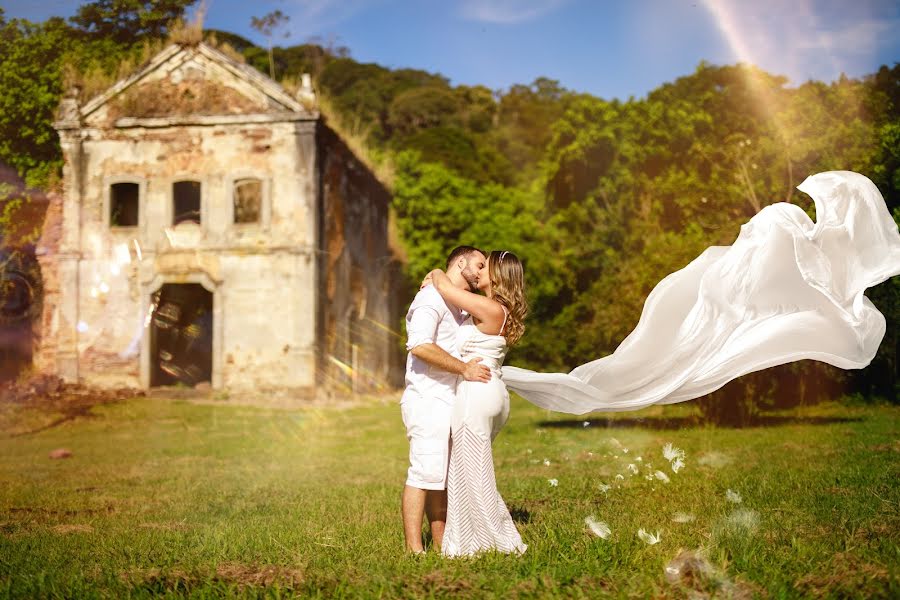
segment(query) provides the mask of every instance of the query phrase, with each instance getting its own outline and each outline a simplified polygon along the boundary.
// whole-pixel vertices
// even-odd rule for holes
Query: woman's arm
[[[446,274],[440,268],[432,271],[426,279],[430,277],[436,289],[447,302],[464,310],[478,319],[486,327],[478,327],[487,334],[490,330],[498,334],[502,325],[505,315],[501,306],[498,302],[484,296],[461,289],[455,286]]]

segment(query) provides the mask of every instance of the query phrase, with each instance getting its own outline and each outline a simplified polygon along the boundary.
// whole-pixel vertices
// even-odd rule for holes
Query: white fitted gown
[[[509,414],[509,395],[500,376],[500,370],[507,351],[506,339],[501,335],[490,335],[480,332],[469,317],[460,328],[458,335],[458,346],[464,362],[480,356],[483,364],[491,369],[492,377],[488,383],[461,381],[458,385],[451,423],[451,445],[448,481],[448,511],[442,549],[443,554],[450,556],[472,555],[482,551],[494,549],[503,552],[524,552],[527,547],[522,541],[508,510],[497,489],[493,461],[491,443],[505,423]]]

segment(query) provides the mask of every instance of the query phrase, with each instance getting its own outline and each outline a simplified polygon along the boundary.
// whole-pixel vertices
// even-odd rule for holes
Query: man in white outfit
[[[422,519],[427,515],[435,548],[439,550],[442,542],[446,518],[447,499],[446,486],[449,455],[450,422],[458,377],[471,381],[490,381],[490,370],[477,358],[467,363],[460,360],[456,345],[456,334],[465,317],[458,308],[447,304],[433,286],[429,285],[419,291],[411,305],[406,318],[408,338],[407,345],[406,389],[401,399],[401,412],[410,444],[410,464],[401,500],[401,509],[407,550],[416,553],[424,552],[422,537]],[[472,246],[460,246],[452,251],[447,262],[447,275],[457,287],[477,292],[478,274],[486,262],[484,253]]]

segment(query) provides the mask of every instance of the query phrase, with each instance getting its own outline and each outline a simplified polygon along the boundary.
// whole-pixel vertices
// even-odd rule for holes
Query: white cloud
[[[469,20],[495,24],[507,25],[521,23],[536,19],[553,11],[565,4],[568,0],[463,0],[460,7],[461,15]]]

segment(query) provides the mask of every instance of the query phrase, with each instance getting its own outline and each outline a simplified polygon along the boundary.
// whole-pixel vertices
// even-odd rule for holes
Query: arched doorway
[[[154,308],[150,325],[150,386],[158,386],[184,384],[189,385],[212,381],[213,337],[213,294],[198,283],[165,283],[150,297]]]

